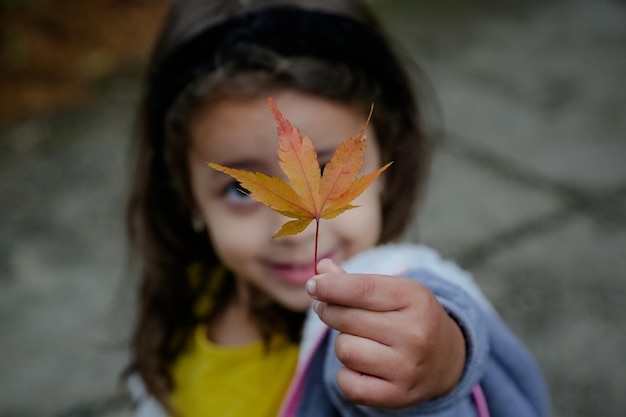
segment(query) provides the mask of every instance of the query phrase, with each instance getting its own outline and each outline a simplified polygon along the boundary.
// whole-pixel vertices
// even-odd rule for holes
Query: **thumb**
[[[329,273],[341,273],[345,272],[343,269],[336,264],[330,259],[326,258],[319,261],[317,265],[317,270],[318,274]]]

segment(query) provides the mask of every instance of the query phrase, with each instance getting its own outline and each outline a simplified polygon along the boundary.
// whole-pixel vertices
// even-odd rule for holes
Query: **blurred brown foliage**
[[[118,71],[130,68],[139,68],[144,64],[169,1],[165,0],[0,0],[0,125],[20,120],[59,106],[78,104],[89,97],[90,88],[94,83]]]

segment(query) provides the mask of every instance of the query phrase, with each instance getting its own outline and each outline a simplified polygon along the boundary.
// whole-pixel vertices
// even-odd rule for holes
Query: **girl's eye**
[[[233,181],[226,187],[225,192],[225,197],[229,202],[237,204],[246,204],[251,203],[256,201],[248,196],[250,196],[251,192],[243,187],[241,185],[238,181]]]

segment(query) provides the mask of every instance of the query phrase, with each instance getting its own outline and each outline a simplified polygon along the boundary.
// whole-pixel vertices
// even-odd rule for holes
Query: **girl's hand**
[[[465,360],[465,342],[461,330],[426,287],[415,281],[406,278],[380,275],[348,274],[328,259],[323,259],[318,266],[319,274],[307,283],[307,291],[314,300],[314,308],[322,321],[340,332],[335,343],[335,353],[344,366],[337,374],[337,382],[344,395],[356,403],[381,408],[405,408],[446,394],[453,390],[461,377]]]

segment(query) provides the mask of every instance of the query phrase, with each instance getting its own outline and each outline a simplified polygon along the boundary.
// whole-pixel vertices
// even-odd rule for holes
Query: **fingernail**
[[[315,313],[318,314],[319,314],[318,311],[320,303],[321,302],[317,300],[313,300],[312,304],[312,308]]]
[[[307,281],[306,286],[307,293],[310,295],[314,295],[316,288],[316,283],[314,279],[311,279]]]

